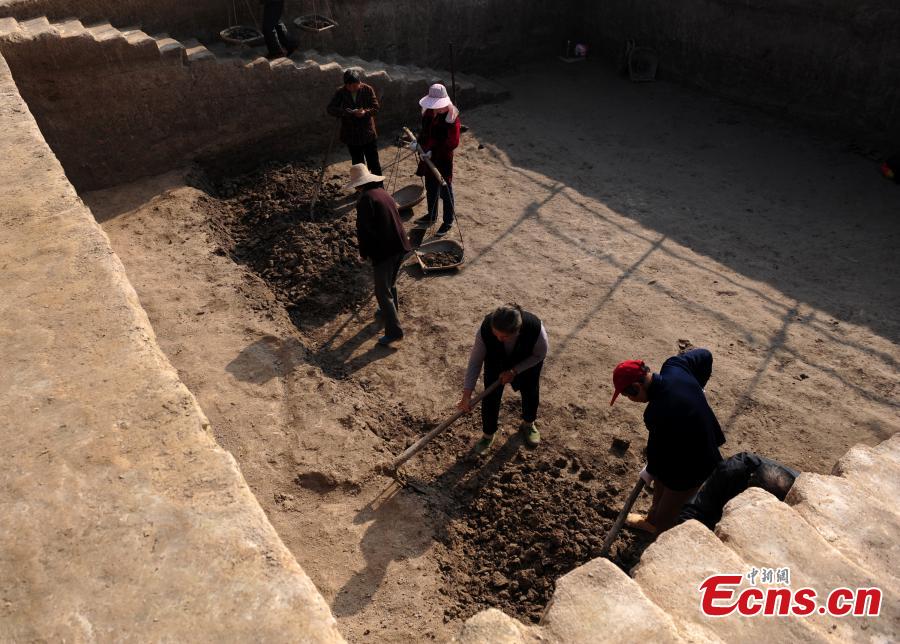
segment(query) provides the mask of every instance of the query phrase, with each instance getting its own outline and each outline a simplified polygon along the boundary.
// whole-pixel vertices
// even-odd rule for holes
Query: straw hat
[[[349,183],[345,185],[344,189],[349,190],[370,183],[383,181],[385,177],[370,173],[365,163],[351,165],[350,172],[350,179]]]
[[[444,85],[436,83],[430,86],[427,96],[423,97],[419,102],[420,106],[424,109],[438,109],[452,105],[452,102]]]

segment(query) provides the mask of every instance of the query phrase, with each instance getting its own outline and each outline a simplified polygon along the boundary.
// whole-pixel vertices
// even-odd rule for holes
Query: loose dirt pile
[[[457,249],[450,251],[446,251],[430,253],[423,253],[420,255],[424,264],[430,268],[439,268],[455,266],[461,262],[463,258],[463,253]]]
[[[221,252],[246,265],[266,281],[288,310],[296,326],[316,325],[351,307],[370,293],[366,272],[361,265],[358,253],[353,202],[344,197],[339,184],[327,180],[319,193],[314,215],[309,211],[318,176],[315,170],[298,163],[271,163],[253,172],[230,178],[207,177],[204,186],[215,198],[208,201],[210,226],[222,247]]]
[[[447,599],[444,619],[466,618],[487,607],[495,607],[520,618],[538,622],[560,576],[598,556],[600,548],[628,493],[626,480],[637,462],[635,455],[614,448],[601,459],[557,446],[551,433],[535,450],[528,449],[516,432],[498,437],[491,451],[484,457],[473,456],[470,447],[481,433],[478,412],[462,418],[449,433],[440,435],[407,466],[409,488],[425,494],[437,526],[438,560],[444,583],[442,593]],[[429,426],[401,409],[384,417],[397,419],[378,431],[397,454]],[[610,558],[626,572],[636,564],[649,541],[624,529],[611,547]],[[551,427],[568,422],[564,415],[542,407],[541,421]],[[517,400],[504,403],[504,418],[515,418],[519,410]]]

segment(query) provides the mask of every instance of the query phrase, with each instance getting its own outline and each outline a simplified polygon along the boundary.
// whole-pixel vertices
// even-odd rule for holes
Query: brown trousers
[[[696,493],[699,487],[683,491],[672,490],[656,480],[653,487],[653,497],[652,504],[646,519],[655,527],[657,535],[672,527],[681,509]]]

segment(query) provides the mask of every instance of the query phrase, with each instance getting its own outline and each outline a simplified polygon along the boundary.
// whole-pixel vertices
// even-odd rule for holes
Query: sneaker
[[[393,347],[403,339],[403,335],[397,336],[382,335],[378,340],[377,344],[387,347]]]
[[[422,225],[430,225],[435,223],[437,219],[436,216],[432,217],[427,214],[415,220],[415,224]]]
[[[536,447],[540,442],[540,434],[535,423],[529,423],[523,422],[520,426],[520,431],[522,434],[526,444],[530,447]]]
[[[477,441],[473,449],[474,453],[480,456],[485,454],[491,447],[494,441],[494,435],[488,435],[484,434],[482,438]]]
[[[439,228],[436,233],[435,232],[436,237],[443,237],[448,234],[452,227],[453,224],[443,223]]]

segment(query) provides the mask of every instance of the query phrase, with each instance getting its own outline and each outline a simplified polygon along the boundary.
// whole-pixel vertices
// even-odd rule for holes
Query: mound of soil
[[[356,241],[355,208],[344,196],[338,183],[326,180],[319,193],[314,215],[309,212],[318,176],[317,171],[300,163],[271,163],[252,172],[237,176],[207,177],[206,186],[217,198],[207,203],[211,227],[223,250],[265,280],[286,307],[296,325],[317,325],[352,307],[371,293],[367,272],[361,264]]]
[[[478,413],[465,416],[451,431],[438,437],[406,466],[409,488],[426,494],[437,525],[438,555],[444,583],[442,593],[448,598],[444,619],[466,618],[491,606],[522,619],[537,622],[553,593],[557,578],[600,555],[599,550],[631,487],[630,475],[638,471],[636,455],[612,452],[601,460],[554,444],[552,433],[535,449],[527,449],[517,432],[498,437],[492,450],[482,458],[472,455],[470,447],[481,433]],[[397,454],[431,426],[401,409],[386,417],[378,432]],[[610,549],[609,557],[626,572],[637,563],[649,539],[623,529]],[[563,414],[542,407],[542,420],[552,427],[566,421]],[[517,402],[505,402],[503,416],[514,418],[518,411]]]

